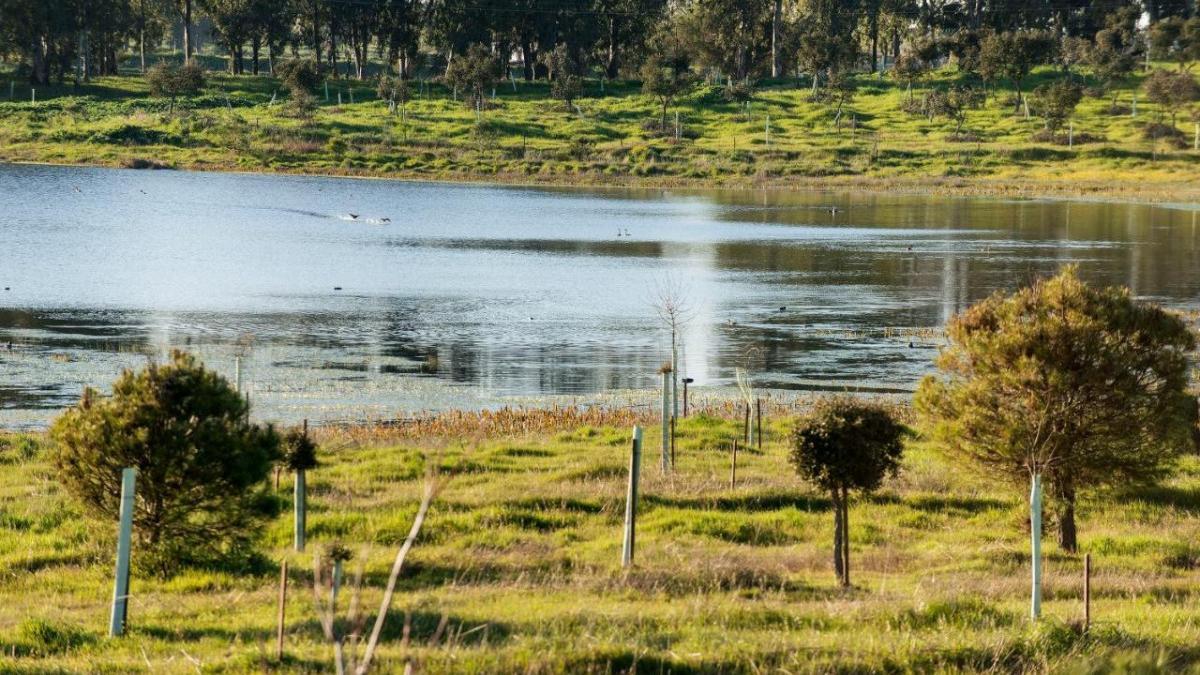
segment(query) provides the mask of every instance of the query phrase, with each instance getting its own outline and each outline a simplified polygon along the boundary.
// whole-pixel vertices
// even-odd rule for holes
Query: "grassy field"
[[[853,589],[839,590],[831,569],[832,518],[826,498],[795,479],[785,460],[786,416],[775,410],[763,452],[740,455],[737,486],[730,488],[728,443],[738,432],[735,421],[699,415],[681,423],[677,472],[665,477],[656,466],[658,437],[649,419],[636,567],[625,573],[619,564],[628,446],[626,423],[471,440],[324,432],[320,467],[311,476],[310,549],[338,539],[357,554],[348,571],[365,561],[365,606],[375,607],[395,548],[408,531],[428,466],[448,480],[412,555],[387,627],[380,671],[393,673],[411,658],[418,672],[495,673],[639,672],[644,673],[955,672],[1200,672],[1200,613],[1196,612],[1200,553],[1200,459],[1189,457],[1161,488],[1091,494],[1081,505],[1081,549],[1094,557],[1093,627],[1081,636],[1081,558],[1048,547],[1045,619],[1034,626],[1027,618],[1029,562],[1024,488],[1000,486],[951,462],[918,438],[909,444],[903,472],[875,496],[854,501],[850,511]],[[134,577],[128,637],[104,638],[111,584],[114,523],[87,522],[58,486],[37,436],[0,439],[0,671],[7,672],[332,672],[331,649],[322,639],[310,588],[312,557],[290,551],[290,517],[282,515],[268,528],[263,568],[255,571],[188,570],[169,580]],[[285,659],[272,654],[279,559],[292,564]],[[401,645],[405,611],[411,613],[411,645]],[[291,481],[283,480],[279,496],[286,513]]]
[[[546,83],[501,83],[489,107],[479,117],[438,84],[419,84],[405,115],[391,115],[367,82],[331,80],[328,99],[319,91],[320,108],[310,121],[288,116],[284,89],[271,78],[212,74],[204,95],[180,103],[182,109],[168,115],[169,102],[148,98],[146,82],[138,76],[102,77],[78,89],[68,84],[32,92],[24,82],[0,82],[0,160],[120,166],[342,174],[404,178],[596,185],[776,187],[844,187],[976,194],[1090,196],[1179,201],[1200,199],[1200,153],[1192,149],[1193,123],[1186,112],[1181,116],[1179,142],[1145,140],[1145,126],[1158,118],[1158,111],[1141,97],[1136,114],[1110,114],[1111,97],[1086,97],[1074,118],[1077,145],[1032,141],[1044,121],[1015,113],[1010,91],[1002,88],[982,108],[969,113],[963,141],[951,139],[954,123],[902,112],[905,87],[887,76],[860,75],[857,95],[837,126],[831,104],[810,102],[805,81],[764,82],[748,112],[722,98],[720,87],[702,85],[671,108],[668,137],[645,131],[644,123],[657,117],[657,106],[633,83],[589,81],[574,111],[549,97]],[[1142,78],[1133,76],[1116,94],[1122,107],[1129,109]],[[949,86],[959,77],[947,69],[916,89]],[[1025,84],[1026,91],[1056,74],[1045,68]],[[673,137],[677,112],[681,138]]]

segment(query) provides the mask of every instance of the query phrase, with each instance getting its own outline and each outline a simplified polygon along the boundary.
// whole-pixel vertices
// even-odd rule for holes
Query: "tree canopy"
[[[152,364],[139,371],[125,370],[114,383],[111,397],[87,388],[78,404],[57,417],[50,431],[56,447],[54,459],[62,484],[93,514],[113,521],[119,509],[122,470],[128,466],[137,469],[137,497],[133,521],[141,564],[164,573],[183,563],[244,558],[275,504],[267,492],[267,477],[279,454],[280,439],[273,429],[249,422],[249,404],[224,378],[200,365],[191,355],[176,351],[168,364]]]
[[[1078,491],[1097,486],[1147,482],[1157,479],[1177,455],[1193,450],[1197,402],[1188,392],[1188,354],[1196,348],[1196,338],[1182,319],[1154,305],[1134,299],[1128,288],[1093,288],[1084,283],[1073,266],[1011,294],[998,293],[955,316],[947,326],[949,344],[935,360],[941,376],[928,375],[919,386],[914,402],[930,433],[951,452],[982,467],[990,474],[1023,484],[1034,474],[1042,474],[1059,506],[1060,544],[1067,550],[1076,550],[1075,505]]]

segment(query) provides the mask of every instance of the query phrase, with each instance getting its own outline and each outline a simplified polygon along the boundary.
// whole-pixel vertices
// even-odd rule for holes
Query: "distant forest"
[[[1003,69],[1005,60],[1030,60],[1065,65],[1090,60],[1125,68],[1144,56],[1190,62],[1200,53],[1200,20],[1192,0],[407,0],[0,0],[0,56],[34,85],[118,74],[121,64],[141,64],[172,46],[184,61],[193,60],[201,36],[225,59],[231,73],[272,73],[280,60],[309,59],[326,75],[364,79],[385,70],[400,78],[439,76],[461,55],[486,51],[504,70],[504,77],[542,80],[568,68],[576,76],[636,79],[648,62],[726,82],[807,74],[833,81],[841,73],[889,68],[909,54],[927,64],[953,60],[968,72],[980,67],[981,47],[1000,36],[1017,50],[1037,49],[1038,54],[1001,54],[990,66]]]

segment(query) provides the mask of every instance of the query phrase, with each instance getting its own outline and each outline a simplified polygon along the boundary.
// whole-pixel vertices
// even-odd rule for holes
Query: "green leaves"
[[[904,428],[883,405],[850,397],[832,397],[819,400],[811,412],[800,420],[793,434],[793,445],[789,460],[799,475],[827,491],[852,490],[871,491],[879,487],[885,477],[897,474],[903,449],[902,442]]]
[[[181,562],[213,560],[247,551],[270,508],[265,480],[279,453],[280,439],[273,429],[249,423],[247,401],[219,375],[206,369],[187,353],[175,352],[167,365],[151,365],[140,371],[125,370],[114,384],[112,397],[103,397],[89,389],[79,404],[63,413],[52,425],[51,435],[56,444],[54,460],[63,485],[95,516],[115,519],[119,505],[120,473],[125,466],[138,468],[137,499],[134,516],[134,534],[159,572],[167,572]]]
[[[1151,481],[1160,475],[1175,456],[1192,449],[1197,400],[1187,393],[1188,353],[1196,348],[1196,340],[1184,321],[1154,305],[1135,301],[1127,288],[1092,289],[1079,279],[1075,267],[1066,267],[1057,277],[1041,280],[1010,295],[996,294],[955,317],[946,328],[950,343],[935,360],[942,377],[928,376],[919,386],[914,402],[927,428],[948,450],[1022,485],[1030,473],[1041,471],[1052,485],[1053,493],[1072,504],[1076,489],[1103,484]]]

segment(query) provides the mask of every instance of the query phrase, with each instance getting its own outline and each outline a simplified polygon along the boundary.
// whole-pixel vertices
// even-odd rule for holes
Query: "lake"
[[[1176,308],[1200,308],[1200,228],[1196,206],[1047,201],[1015,201],[862,193],[531,188],[306,177],[0,165],[0,427],[40,427],[87,386],[105,388],[122,369],[162,358],[173,348],[189,349],[233,380],[238,360],[258,418],[284,421],[386,418],[403,411],[598,400],[654,386],[657,368],[668,356],[669,336],[653,307],[660,288],[678,287],[688,311],[682,330],[682,372],[707,391],[732,386],[741,367],[760,389],[908,392],[929,369],[940,342],[937,326],[974,301],[1077,262],[1089,282],[1129,285],[1137,295]]]

